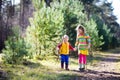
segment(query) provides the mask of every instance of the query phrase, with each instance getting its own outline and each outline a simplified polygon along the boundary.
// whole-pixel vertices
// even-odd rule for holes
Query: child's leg
[[[65,60],[64,61],[65,57],[64,55],[61,55],[61,68],[63,69],[64,68],[64,64]]]
[[[79,57],[79,67],[80,65],[79,69],[80,71],[84,71],[86,60],[86,55],[80,54]]]
[[[83,68],[83,55],[81,54],[79,54],[79,64],[80,68]]]
[[[69,64],[69,55],[65,55],[65,66],[66,70],[69,70],[68,66]]]
[[[85,69],[86,62],[87,58],[86,60],[86,55],[83,55],[83,68]]]

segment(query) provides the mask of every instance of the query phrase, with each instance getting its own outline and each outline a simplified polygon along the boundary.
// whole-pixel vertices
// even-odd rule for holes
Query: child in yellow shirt
[[[65,36],[64,34],[62,43],[57,46],[59,50],[60,55],[61,59],[60,57],[61,61],[61,67],[63,70],[64,66],[64,62],[65,64],[65,69],[68,70],[70,69],[68,68],[69,62],[69,53],[70,49],[73,50],[75,49],[70,45],[69,41],[68,43],[69,38],[66,34]]]

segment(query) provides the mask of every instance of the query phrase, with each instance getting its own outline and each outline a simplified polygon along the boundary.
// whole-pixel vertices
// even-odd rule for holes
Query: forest
[[[120,78],[120,25],[117,21],[117,17],[113,13],[114,8],[111,3],[106,0],[4,0],[0,0],[0,80],[93,80],[119,80]],[[73,47],[75,47],[76,37],[77,34],[75,29],[79,24],[84,26],[86,31],[90,35],[91,43],[91,47],[89,50],[90,55],[88,55],[87,71],[82,73],[78,71],[78,63],[77,59],[78,59],[77,51],[70,51],[70,65],[71,71],[61,70],[60,67],[59,53],[56,49],[57,45],[62,42],[62,36],[66,34],[69,36],[69,41]],[[19,2],[16,4],[17,1]]]

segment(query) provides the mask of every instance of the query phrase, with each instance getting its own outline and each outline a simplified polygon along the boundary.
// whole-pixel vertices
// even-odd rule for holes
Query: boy
[[[62,43],[58,45],[58,49],[60,54],[61,59],[60,57],[61,61],[61,67],[63,70],[64,66],[64,62],[65,64],[65,69],[68,70],[70,69],[68,68],[69,62],[69,53],[70,49],[73,50],[75,49],[70,45],[69,41],[68,43],[69,37],[66,35],[64,35],[63,38]]]

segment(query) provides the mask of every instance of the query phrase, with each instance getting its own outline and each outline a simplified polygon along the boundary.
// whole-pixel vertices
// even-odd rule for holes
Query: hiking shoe
[[[79,68],[80,73],[81,72],[84,72],[85,71],[84,68]]]
[[[69,71],[69,68],[66,68],[67,71]]]

